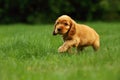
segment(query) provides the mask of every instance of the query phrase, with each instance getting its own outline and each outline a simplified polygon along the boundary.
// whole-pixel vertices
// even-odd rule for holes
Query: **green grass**
[[[57,51],[58,47],[62,44],[62,40],[60,36],[53,36],[52,33],[53,29],[53,25],[27,25],[23,24],[5,25],[1,25],[0,28],[0,80],[120,80],[120,23],[115,22],[111,23],[99,22],[93,22],[89,23],[84,23],[94,28],[100,35],[101,42],[101,46],[98,52],[94,52],[91,47],[86,48],[80,55],[59,54]]]

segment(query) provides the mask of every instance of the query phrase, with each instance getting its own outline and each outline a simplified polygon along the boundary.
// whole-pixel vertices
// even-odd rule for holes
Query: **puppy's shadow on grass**
[[[97,54],[99,52],[97,51],[95,52],[92,48],[88,47],[89,48],[86,48],[82,51],[77,52],[73,47],[71,54],[70,52],[58,53],[59,54],[62,56],[73,56],[73,55],[77,56],[88,55],[93,54]]]

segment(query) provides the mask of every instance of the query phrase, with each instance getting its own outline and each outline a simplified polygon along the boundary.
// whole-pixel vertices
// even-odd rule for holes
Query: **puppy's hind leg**
[[[97,51],[99,49],[100,45],[99,39],[96,39],[93,44],[92,46],[93,46],[94,51]]]

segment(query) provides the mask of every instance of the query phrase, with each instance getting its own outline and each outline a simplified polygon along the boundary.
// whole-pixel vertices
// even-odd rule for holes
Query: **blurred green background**
[[[120,0],[0,0],[0,80],[120,80]],[[89,26],[95,29],[100,36],[100,41],[101,45],[98,52],[94,52],[92,48],[86,48],[83,52],[77,53],[81,55],[58,54],[57,50],[63,42],[60,36],[54,37],[52,34],[54,26],[53,25],[56,18],[64,14],[66,14],[72,17],[76,21],[80,22]]]
[[[63,0],[65,1],[61,0],[0,0],[0,22],[1,24],[14,23],[31,23],[29,24],[38,23],[50,23],[54,21],[57,17],[61,15],[66,14],[77,20],[84,21],[120,21],[120,0]]]

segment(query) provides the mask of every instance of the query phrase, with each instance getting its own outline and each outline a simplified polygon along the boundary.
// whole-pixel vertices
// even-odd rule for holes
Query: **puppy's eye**
[[[58,24],[59,24],[59,22],[55,23]]]
[[[67,24],[69,23],[64,23],[65,26],[69,25]]]

